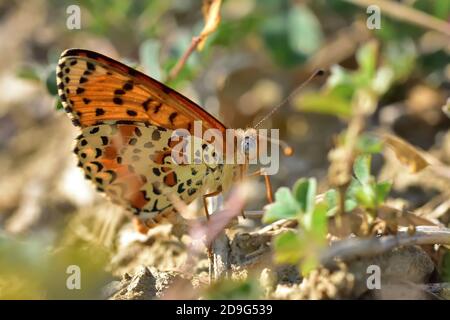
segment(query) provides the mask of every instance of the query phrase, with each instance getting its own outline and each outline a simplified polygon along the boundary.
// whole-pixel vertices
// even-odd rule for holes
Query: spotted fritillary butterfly
[[[78,164],[84,171],[86,178],[94,183],[98,191],[103,192],[113,202],[122,206],[135,215],[149,228],[176,212],[170,196],[173,192],[187,204],[195,199],[208,193],[216,193],[227,189],[237,176],[242,176],[243,165],[197,163],[178,165],[170,155],[176,143],[171,137],[174,130],[181,128],[193,133],[194,121],[201,121],[203,130],[216,129],[223,133],[227,130],[224,125],[196,104],[176,91],[136,70],[101,54],[83,49],[68,49],[61,55],[57,68],[58,93],[66,112],[72,120],[73,124],[81,129],[81,134],[77,137],[74,151],[79,160]],[[209,147],[210,154],[217,151]],[[206,141],[202,141],[202,146],[206,145]]]

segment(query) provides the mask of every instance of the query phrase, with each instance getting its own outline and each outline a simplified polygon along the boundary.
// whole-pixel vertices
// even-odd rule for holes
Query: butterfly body
[[[84,171],[86,178],[92,181],[100,192],[104,192],[113,202],[125,208],[137,216],[148,226],[152,226],[175,211],[172,201],[171,195],[175,194],[186,203],[206,194],[227,190],[235,180],[241,178],[246,166],[241,164],[215,163],[202,160],[219,155],[225,158],[227,145],[224,140],[216,140],[216,145],[194,134],[195,121],[201,121],[202,131],[213,129],[224,135],[226,127],[193,102],[180,94],[155,80],[115,60],[91,51],[80,49],[69,49],[62,54],[57,69],[58,93],[66,111],[75,126],[80,127],[82,133],[78,136],[74,151],[78,158],[78,164]],[[174,138],[174,131],[182,129],[191,134],[186,143],[201,146],[201,160],[188,163],[179,161],[185,155],[173,151],[181,141]],[[192,160],[198,158],[197,150],[188,148]],[[234,145],[227,148],[233,148],[233,154],[238,150]]]

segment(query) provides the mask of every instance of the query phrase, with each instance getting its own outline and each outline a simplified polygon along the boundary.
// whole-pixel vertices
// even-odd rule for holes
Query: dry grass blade
[[[412,173],[416,173],[421,171],[427,167],[429,163],[422,154],[420,150],[402,139],[397,137],[390,134],[383,134],[382,136],[384,141],[394,152],[397,158],[403,165],[407,166]]]
[[[415,210],[415,215],[429,219],[437,219],[444,215],[448,212],[450,212],[450,192],[440,194],[432,199],[421,207]]]
[[[365,8],[372,5],[375,5],[381,8],[382,13],[392,17],[399,20],[417,25],[428,29],[437,31],[450,36],[450,28],[448,24],[444,21],[438,19],[423,12],[417,10],[408,6],[393,1],[379,0],[346,0],[346,1]]]

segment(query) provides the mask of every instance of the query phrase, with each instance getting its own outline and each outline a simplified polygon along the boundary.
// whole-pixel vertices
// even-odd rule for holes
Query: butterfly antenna
[[[311,75],[285,98],[264,117],[253,127],[255,129],[259,127],[263,122],[269,118],[281,107],[293,97],[298,91],[302,89],[307,85],[315,78],[319,76],[322,76],[325,72],[324,70],[320,69],[318,70],[317,70]]]

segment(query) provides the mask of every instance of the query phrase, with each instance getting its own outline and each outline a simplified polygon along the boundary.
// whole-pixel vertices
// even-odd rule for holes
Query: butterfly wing
[[[108,57],[92,51],[81,49],[68,49],[61,55],[57,68],[57,78],[58,92],[65,110],[71,117],[75,125],[85,127],[101,123],[106,120],[127,121],[138,121],[170,129],[184,128],[192,132],[195,120],[202,121],[203,130],[215,128],[225,133],[225,126],[195,103],[174,90],[136,70]]]
[[[220,184],[221,167],[204,165],[204,163],[179,165],[173,162],[171,155],[175,145],[171,139],[173,130],[180,128],[193,132],[194,121],[201,121],[203,130],[214,128],[224,133],[225,127],[216,119],[187,98],[155,80],[106,56],[88,50],[72,49],[64,52],[60,59],[57,70],[58,91],[64,107],[75,125],[81,127],[82,133],[77,139],[77,144],[74,150],[79,159],[79,165],[85,171],[86,177],[94,183],[99,191],[104,192],[114,202],[137,214],[150,225],[174,210],[168,195],[174,191],[180,198],[188,203],[211,188]],[[198,141],[200,145],[204,145],[204,141]],[[213,149],[208,147],[211,156]]]
[[[135,124],[105,124],[86,127],[78,137],[74,151],[79,160],[79,166],[85,171],[86,177],[94,183],[99,191],[104,192],[113,202],[122,206],[142,218],[150,225],[158,221],[161,216],[173,212],[173,207],[171,203],[170,194],[175,193],[184,201],[188,203],[202,194],[206,194],[206,189],[210,187],[212,182],[220,169],[216,166],[208,166],[204,163],[179,165],[171,155],[172,149],[167,147],[167,142],[171,139],[172,130],[163,130],[159,127],[137,123]]]

